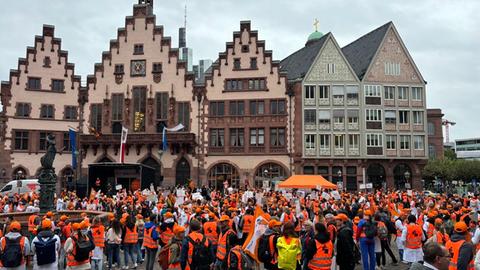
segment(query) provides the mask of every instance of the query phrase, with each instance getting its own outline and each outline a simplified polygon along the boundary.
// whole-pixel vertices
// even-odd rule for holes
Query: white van
[[[38,194],[40,191],[40,186],[38,180],[39,179],[25,179],[23,180],[14,180],[7,183],[0,191],[0,195],[5,196],[12,196],[16,193],[18,194],[22,194],[31,192],[35,192]]]

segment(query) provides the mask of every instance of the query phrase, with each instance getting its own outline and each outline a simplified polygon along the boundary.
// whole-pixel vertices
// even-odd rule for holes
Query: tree
[[[457,156],[454,150],[450,148],[444,150],[444,158],[447,159],[452,160],[456,160],[457,158]]]

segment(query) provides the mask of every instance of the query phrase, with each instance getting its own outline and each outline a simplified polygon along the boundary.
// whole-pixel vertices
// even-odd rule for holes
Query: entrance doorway
[[[178,161],[176,168],[176,185],[186,185],[190,179],[190,166],[187,160],[183,157]]]
[[[384,167],[380,164],[379,163],[375,163],[368,166],[367,171],[367,181],[371,183],[374,189],[379,189],[383,188],[384,183],[386,180]]]

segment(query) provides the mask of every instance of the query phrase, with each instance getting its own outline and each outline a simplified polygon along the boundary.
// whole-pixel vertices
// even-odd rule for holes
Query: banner
[[[257,205],[254,215],[254,226],[251,228],[247,238],[243,246],[243,250],[259,263],[258,256],[258,251],[257,246],[259,240],[264,233],[268,227],[269,220],[265,219],[264,214],[261,208]]]
[[[119,163],[124,163],[125,149],[128,132],[128,129],[122,126],[121,141],[120,152],[119,159]]]
[[[72,164],[72,169],[75,170],[77,166],[76,141],[76,132],[73,128],[69,128],[69,135],[70,145],[72,157],[71,166]]]
[[[162,135],[162,150],[165,151],[166,151],[168,147],[167,140],[166,131],[175,132],[179,131],[184,128],[184,125],[181,123],[176,126],[172,128],[168,128],[164,127]]]

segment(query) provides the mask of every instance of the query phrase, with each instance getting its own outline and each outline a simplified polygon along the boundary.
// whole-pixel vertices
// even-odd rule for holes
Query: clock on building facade
[[[131,63],[131,76],[145,76],[146,72],[146,61],[144,60],[132,60]]]

